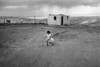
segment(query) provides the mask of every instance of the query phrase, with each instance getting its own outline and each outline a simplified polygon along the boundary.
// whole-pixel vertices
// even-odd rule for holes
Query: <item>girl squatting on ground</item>
[[[50,43],[53,47],[54,43],[53,42],[54,40],[51,35],[51,32],[49,31],[47,31],[46,37],[47,35],[46,42],[47,43],[46,46],[49,46]]]

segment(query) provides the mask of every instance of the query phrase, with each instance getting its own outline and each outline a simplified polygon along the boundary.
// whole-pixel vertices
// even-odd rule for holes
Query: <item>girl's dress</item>
[[[51,42],[55,40],[51,37],[51,34],[47,34],[47,41],[48,39],[50,43]]]

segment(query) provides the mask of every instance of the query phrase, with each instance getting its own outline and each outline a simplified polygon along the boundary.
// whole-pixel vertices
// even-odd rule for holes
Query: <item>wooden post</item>
[[[34,17],[34,24],[35,22],[35,15]]]

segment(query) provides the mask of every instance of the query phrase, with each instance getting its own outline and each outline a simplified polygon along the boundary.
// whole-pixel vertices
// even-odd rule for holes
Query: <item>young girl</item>
[[[51,33],[50,31],[47,31],[47,36],[46,43],[47,41],[47,45],[48,47],[49,43],[53,45],[55,45],[53,43],[54,39],[52,38]]]

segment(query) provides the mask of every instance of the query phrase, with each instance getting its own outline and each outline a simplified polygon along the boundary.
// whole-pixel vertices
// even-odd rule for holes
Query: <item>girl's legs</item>
[[[46,41],[47,45],[45,46],[49,46],[50,43],[53,47],[54,43],[52,42],[55,42],[49,39]]]
[[[52,42],[48,42],[53,46],[54,46],[54,43]]]
[[[49,45],[49,40],[46,41],[47,43],[46,47],[47,46]]]
[[[49,40],[48,44],[49,42],[53,47],[54,45],[54,40],[50,39],[52,40]]]

